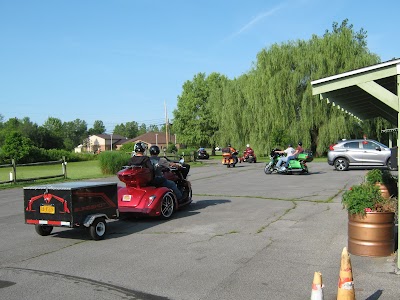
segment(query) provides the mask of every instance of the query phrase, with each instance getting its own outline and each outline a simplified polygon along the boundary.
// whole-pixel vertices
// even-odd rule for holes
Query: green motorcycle
[[[276,167],[276,165],[279,159],[283,154],[275,152],[281,150],[276,148],[271,151],[270,156],[270,162],[266,164],[264,170],[265,174],[279,173],[282,174],[308,174],[307,162],[311,162],[313,159],[313,155],[311,151],[305,151],[302,153],[300,153],[296,159],[290,160],[288,168],[286,170],[282,171]]]

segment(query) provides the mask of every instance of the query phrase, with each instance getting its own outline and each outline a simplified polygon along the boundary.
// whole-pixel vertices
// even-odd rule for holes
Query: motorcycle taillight
[[[333,151],[334,150],[334,146],[337,144],[333,144],[329,146],[329,150]]]

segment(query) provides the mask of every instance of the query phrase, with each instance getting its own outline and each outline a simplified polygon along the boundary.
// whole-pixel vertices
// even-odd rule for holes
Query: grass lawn
[[[100,167],[99,161],[93,160],[94,161],[72,162],[67,163],[67,180],[62,177],[47,179],[41,179],[33,181],[26,181],[15,184],[6,183],[4,184],[0,184],[0,189],[20,187],[51,182],[51,183],[69,181],[76,181],[80,180],[102,178],[116,176],[116,174],[102,174]],[[17,167],[17,179],[26,179],[38,177],[62,175],[62,165],[61,164],[49,165],[27,166],[21,166]],[[10,172],[12,172],[12,167],[4,167],[0,169],[0,181],[10,181]],[[189,162],[192,167],[197,167],[204,164],[201,162]]]
[[[73,162],[67,163],[67,177],[70,179],[85,179],[102,177],[111,175],[105,175],[101,174],[101,172],[98,161],[86,161],[82,162]],[[50,165],[28,166],[21,166],[17,167],[17,179],[22,179],[38,177],[47,176],[58,175],[62,175],[62,167],[61,162],[60,164]],[[6,168],[0,168],[0,180],[3,181],[9,180],[10,172],[12,172],[12,167]]]
[[[111,175],[105,175],[101,173],[99,162],[95,159],[94,161],[74,162],[67,163],[67,180],[75,180],[92,179],[113,176]],[[63,175],[61,162],[60,164],[51,165],[29,166],[23,166],[17,167],[17,179],[24,179],[47,176]],[[22,182],[17,184],[1,184],[0,189],[25,186],[39,183],[52,182],[61,182],[66,180],[62,177],[58,178]],[[0,181],[6,181],[10,180],[10,172],[12,172],[12,167],[0,168]]]
[[[117,176],[112,174],[102,174],[99,163],[96,159],[92,161],[74,162],[67,163],[67,181],[63,177],[51,179],[44,179],[33,181],[28,181],[15,184],[0,184],[0,189],[26,186],[41,183],[53,182],[73,181]],[[54,165],[26,166],[17,167],[17,179],[25,179],[38,177],[62,175],[62,168],[61,163]],[[6,181],[10,180],[10,172],[12,172],[12,167],[4,167],[0,169],[0,181]],[[187,162],[193,167],[199,167],[205,164],[201,161],[194,162]],[[257,157],[257,163],[266,163],[270,159],[267,157]],[[314,158],[313,162],[327,162],[326,157]],[[217,155],[209,158],[215,160],[220,160],[222,156]]]

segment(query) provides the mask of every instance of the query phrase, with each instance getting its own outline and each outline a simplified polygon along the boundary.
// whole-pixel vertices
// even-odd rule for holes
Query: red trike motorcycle
[[[139,166],[128,166],[117,173],[119,179],[126,184],[126,187],[119,187],[118,192],[118,208],[120,213],[124,215],[144,215],[160,217],[166,219],[170,218],[174,212],[188,205],[192,202],[192,190],[190,182],[183,177],[182,173],[182,167],[176,168],[171,168],[163,174],[166,178],[175,182],[181,191],[183,196],[182,200],[178,201],[174,193],[166,187],[157,187],[149,185],[151,178],[151,171],[147,168]]]
[[[249,148],[246,148],[243,153],[242,157],[240,157],[240,162],[244,162],[255,163],[257,162],[256,156],[253,149]]]

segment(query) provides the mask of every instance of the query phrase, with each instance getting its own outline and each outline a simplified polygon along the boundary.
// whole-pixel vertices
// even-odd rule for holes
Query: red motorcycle
[[[251,148],[246,148],[246,150],[244,150],[243,155],[240,159],[240,162],[244,162],[255,163],[257,162],[256,156],[253,149]]]
[[[183,196],[182,200],[178,201],[174,193],[169,189],[165,187],[157,187],[149,185],[151,178],[151,173],[150,169],[139,166],[128,166],[117,173],[118,178],[125,183],[126,187],[119,187],[118,192],[118,209],[121,214],[138,215],[144,215],[160,217],[166,219],[170,218],[174,212],[188,205],[192,202],[192,190],[190,182],[185,179],[182,174],[181,168],[170,168],[164,175],[168,180],[173,180],[181,191]]]

